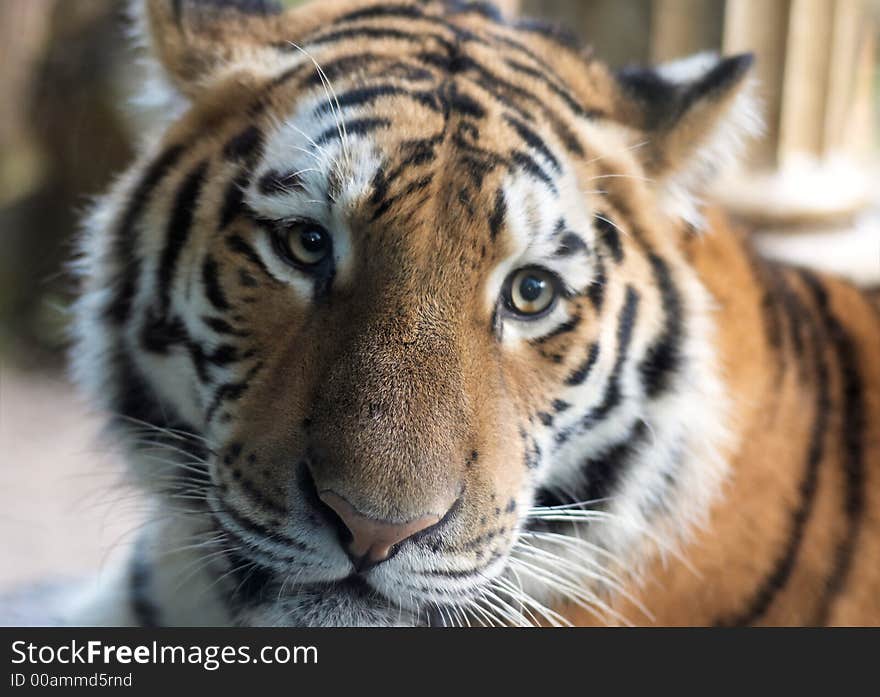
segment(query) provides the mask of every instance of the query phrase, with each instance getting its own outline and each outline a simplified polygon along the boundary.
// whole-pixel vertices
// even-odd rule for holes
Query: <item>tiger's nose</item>
[[[346,551],[358,572],[364,571],[388,559],[395,545],[436,524],[442,519],[442,515],[431,514],[403,523],[397,523],[371,518],[362,514],[344,498],[332,491],[326,490],[318,493],[319,498],[336,513],[351,536]]]

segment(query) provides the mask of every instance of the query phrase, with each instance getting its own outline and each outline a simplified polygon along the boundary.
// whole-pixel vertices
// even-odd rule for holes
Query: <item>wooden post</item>
[[[653,62],[659,63],[708,50],[718,51],[721,47],[723,8],[723,0],[655,0],[653,8],[651,47],[651,58]]]
[[[829,74],[824,127],[822,135],[823,154],[830,156],[846,153],[858,159],[864,157],[864,151],[870,149],[871,137],[859,120],[863,115],[866,101],[870,106],[870,85],[874,68],[871,64],[872,44],[871,26],[864,21],[868,16],[865,0],[839,0],[835,3],[829,62]]]
[[[820,159],[824,153],[827,97],[829,93],[829,81],[834,19],[834,0],[792,0],[790,16],[788,43],[784,78],[782,88],[782,108],[779,139],[779,158],[782,165],[790,158],[804,155]]]
[[[789,0],[728,0],[725,16],[723,51],[728,54],[749,51],[756,53],[755,77],[765,123],[765,138],[751,144],[747,160],[750,166],[760,168],[774,168],[778,163],[778,153],[779,127],[782,110],[782,94],[785,69],[789,11]]]
[[[756,74],[764,107],[766,130],[764,139],[753,147],[747,162],[748,174],[722,183],[719,197],[735,212],[763,227],[830,224],[844,220],[863,210],[875,196],[868,169],[863,166],[866,154],[872,150],[869,125],[876,108],[870,95],[873,69],[872,30],[865,0],[728,0],[725,29],[725,52],[752,50],[757,54]]]

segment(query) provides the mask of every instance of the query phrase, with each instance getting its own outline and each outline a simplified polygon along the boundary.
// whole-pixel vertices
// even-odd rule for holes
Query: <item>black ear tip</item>
[[[739,76],[744,74],[750,70],[756,61],[756,55],[752,52],[744,52],[746,53],[736,54],[727,58],[723,61],[730,64],[731,72]]]
[[[705,75],[692,89],[699,97],[709,97],[722,94],[741,82],[753,65],[755,58],[754,53],[743,53],[721,59],[716,66]]]

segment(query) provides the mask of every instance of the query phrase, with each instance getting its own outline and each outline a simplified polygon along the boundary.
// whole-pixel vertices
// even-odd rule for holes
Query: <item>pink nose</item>
[[[436,524],[442,519],[441,515],[430,514],[404,523],[396,523],[370,518],[360,513],[343,497],[328,490],[319,493],[319,498],[337,514],[352,536],[347,551],[357,567],[367,567],[380,563],[389,557],[393,546]]]

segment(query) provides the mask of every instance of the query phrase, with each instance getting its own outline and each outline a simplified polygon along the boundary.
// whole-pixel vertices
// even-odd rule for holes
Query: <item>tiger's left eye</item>
[[[519,316],[532,319],[545,314],[553,307],[558,296],[558,282],[556,276],[548,271],[537,267],[529,267],[516,271],[510,278],[506,300],[509,309]]]
[[[283,230],[276,233],[276,246],[279,253],[290,261],[297,265],[308,267],[316,266],[328,257],[332,248],[332,241],[328,231],[316,223],[308,222],[302,222],[287,227]]]

